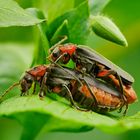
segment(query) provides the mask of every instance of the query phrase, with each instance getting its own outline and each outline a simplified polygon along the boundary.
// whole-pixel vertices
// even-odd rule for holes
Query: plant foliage
[[[73,8],[68,11],[63,6],[63,10],[67,12],[58,11],[62,14],[55,17],[51,22],[47,21],[41,10],[35,9],[37,8],[24,9],[18,5],[15,1],[11,0],[0,0],[0,27],[17,26],[29,26],[36,25],[39,30],[38,35],[39,40],[37,45],[35,47],[35,52],[33,57],[32,54],[32,47],[18,47],[14,44],[11,46],[0,47],[0,62],[1,66],[0,73],[0,87],[1,95],[8,86],[14,82],[18,81],[20,77],[25,70],[31,65],[42,64],[46,63],[47,52],[50,46],[54,44],[64,37],[64,35],[68,35],[68,41],[79,44],[86,44],[86,41],[93,31],[99,36],[120,45],[125,46],[127,45],[126,39],[118,28],[109,18],[102,16],[96,14],[100,14],[103,9],[108,3],[111,0],[103,0],[99,2],[98,0],[93,1],[81,0],[75,0],[73,4]],[[58,97],[58,100],[53,98],[47,97],[42,100],[41,101],[37,95],[30,95],[26,97],[19,97],[19,90],[15,90],[10,92],[6,99],[0,104],[0,117],[5,117],[14,119],[18,121],[23,127],[23,133],[21,139],[34,139],[42,129],[46,132],[51,131],[63,131],[78,132],[91,130],[95,127],[105,132],[110,133],[119,133],[131,130],[140,128],[140,113],[138,113],[133,116],[121,118],[115,117],[111,115],[103,115],[93,112],[83,112],[73,109],[70,105],[70,103]],[[94,17],[91,20],[91,16]],[[11,98],[10,96],[15,96]],[[100,17],[102,18],[100,21]]]

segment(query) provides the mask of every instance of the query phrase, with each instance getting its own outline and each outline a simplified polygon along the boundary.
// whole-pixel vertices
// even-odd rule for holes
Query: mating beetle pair
[[[109,83],[114,86],[120,91],[120,95],[124,102],[127,102],[126,96],[128,96],[125,91],[127,89],[131,89],[131,86],[134,81],[133,77],[125,71],[119,67],[114,64],[96,51],[92,50],[87,47],[83,45],[78,45],[70,43],[66,44],[57,44],[50,49],[50,54],[49,59],[55,62],[55,63],[59,62],[64,64],[68,63],[70,59],[74,61],[76,66],[76,69],[84,74],[88,74],[91,76],[104,81],[105,82]],[[137,98],[135,94],[132,93],[131,96],[131,102],[134,102],[136,99]]]
[[[42,97],[45,95],[46,91],[52,91],[61,95],[67,98],[68,97],[73,105],[78,109],[83,110],[88,109],[94,110],[98,112],[105,112],[113,110],[120,108],[120,109],[124,106],[126,106],[125,114],[129,103],[133,103],[137,98],[136,94],[131,85],[134,81],[133,77],[123,70],[104,57],[98,53],[85,47],[86,46],[71,44],[72,43],[62,45],[58,43],[50,49],[51,53],[49,57],[53,64],[45,66],[45,65],[34,67],[25,73],[24,77],[17,83],[10,87],[3,95],[3,96],[11,90],[14,86],[21,85],[21,96],[28,92],[34,81],[34,85],[33,94],[36,88],[36,84],[37,82],[40,86],[39,96]],[[65,68],[58,64],[58,61],[64,64],[68,63],[71,58],[76,64],[76,68],[74,69]]]
[[[37,91],[36,90],[36,84],[40,84],[39,96],[42,97],[46,95],[46,91],[50,92],[50,91],[58,94],[59,95],[69,99],[72,105],[79,110],[85,110],[83,111],[89,110],[93,110],[97,112],[101,112],[101,113],[110,111],[115,110],[121,108],[125,105],[131,103],[131,100],[128,100],[131,96],[127,98],[127,102],[128,103],[124,102],[120,95],[120,92],[115,88],[102,81],[90,76],[84,76],[84,79],[82,73],[79,72],[75,70],[68,68],[62,68],[52,64],[50,65],[42,65],[34,67],[29,70],[25,72],[25,74],[21,80],[15,85],[12,87],[19,85],[21,86],[21,95],[23,95],[27,93],[34,83],[34,88],[33,92]],[[129,94],[130,90],[130,89],[126,91],[126,94]],[[6,94],[9,90],[8,90],[4,93]],[[131,90],[134,92],[132,89]]]

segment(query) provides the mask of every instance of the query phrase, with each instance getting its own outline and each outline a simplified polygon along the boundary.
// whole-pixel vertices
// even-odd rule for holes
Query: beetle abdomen
[[[95,87],[96,86],[90,86],[91,89],[97,101],[97,106],[96,108],[94,100],[88,89],[86,85],[85,85],[81,87],[80,86],[79,93],[82,94],[84,97],[85,95],[85,101],[84,101],[80,104],[86,107],[86,108],[90,108],[92,110],[98,110],[103,108],[105,112],[105,108],[107,108],[106,112],[107,111],[109,111],[114,110],[119,108],[124,104],[122,99],[121,98],[106,92],[100,89]],[[87,100],[91,102],[93,103],[91,104],[86,104],[86,100]]]

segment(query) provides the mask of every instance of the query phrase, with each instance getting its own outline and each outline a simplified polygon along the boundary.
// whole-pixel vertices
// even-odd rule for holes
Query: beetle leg
[[[49,53],[53,50],[59,45],[68,39],[68,38],[65,34],[64,38],[57,43],[49,49],[48,53],[51,54]]]
[[[82,79],[86,85],[88,89],[89,90],[92,97],[93,97],[95,104],[96,108],[98,105],[98,104],[95,96],[92,90],[86,80],[82,78]]]
[[[123,113],[123,116],[125,116],[127,112],[128,108],[128,103],[124,103],[119,110],[118,113],[121,113],[123,107],[125,104],[125,109]]]
[[[20,96],[23,96],[25,94],[22,92],[21,91]]]
[[[25,96],[29,95],[29,91],[25,92],[21,92],[20,96]]]
[[[46,78],[48,73],[46,72],[44,76],[43,77],[42,81],[41,82],[39,93],[39,97],[42,98],[44,97],[44,86],[47,78]]]
[[[123,101],[124,99],[124,104],[127,104],[127,98],[126,100],[125,95],[122,82],[121,77],[116,73],[119,81],[120,89],[120,90],[122,94],[121,94]]]
[[[102,72],[100,76],[99,74],[99,77],[109,77],[107,76],[116,74],[117,76],[117,77],[119,84],[121,95],[122,100],[123,98],[124,104],[127,104],[127,100],[126,100],[124,91],[123,86],[123,84],[121,78],[118,73],[112,70],[106,71],[103,70],[103,72],[101,71]],[[121,109],[120,110],[121,112]]]
[[[67,53],[64,53],[58,57],[54,62],[56,63]]]
[[[128,108],[128,104],[126,104],[125,107],[126,107],[123,113],[123,116],[125,116],[127,112]]]
[[[121,78],[118,74],[118,73],[112,70],[104,70],[100,72],[97,76],[98,77],[108,77],[108,76],[116,74],[117,76],[120,88],[122,94],[124,95],[124,93],[122,92],[124,92],[123,88],[123,84]],[[113,80],[113,79],[112,78],[112,80]]]
[[[127,100],[125,96],[123,85],[120,75],[116,72],[115,71],[113,72],[112,70],[112,74],[116,74],[118,79],[120,88],[120,92],[122,93],[121,96],[124,102],[123,107],[125,103],[126,106],[128,105]],[[125,107],[127,108],[129,107]],[[128,109],[126,109],[126,110],[127,110]]]
[[[123,105],[122,105],[117,112],[120,113],[122,112],[122,109]]]
[[[74,100],[71,92],[67,86],[68,85],[63,84],[62,86],[67,90],[67,93],[69,97],[71,103],[77,110],[84,111],[90,111],[87,109],[81,108],[76,104]]]
[[[89,72],[91,74],[93,74],[91,75],[95,77],[94,74],[91,73],[94,72],[97,65],[96,61],[95,63],[92,63],[92,66]]]
[[[128,109],[128,105],[127,100],[125,96],[125,95],[122,82],[121,77],[117,74],[119,73],[116,73],[119,81],[120,88],[122,95],[121,93],[121,98],[122,98],[124,102],[121,108],[120,109],[120,113],[122,110],[122,108],[125,104],[125,108],[126,106],[124,113],[123,111],[123,116],[125,116]]]
[[[82,68],[82,78],[83,76],[83,79],[86,74],[86,68],[84,68],[86,67]]]
[[[87,73],[91,74],[94,70],[96,65],[96,61],[94,64],[92,61],[85,59],[82,58],[78,56],[77,55],[76,59],[75,63],[76,61],[76,66],[77,70],[83,73],[83,74],[87,74]],[[90,68],[87,66],[90,65]]]
[[[78,79],[80,78],[78,78],[69,72],[65,70],[62,66],[57,63],[56,63],[51,60],[49,60],[49,61],[57,66],[62,69],[69,74],[76,80],[78,81],[81,86],[83,85],[81,81]]]

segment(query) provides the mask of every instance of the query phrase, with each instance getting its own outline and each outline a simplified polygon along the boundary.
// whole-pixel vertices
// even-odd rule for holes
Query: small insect
[[[64,64],[68,63],[70,59],[74,61],[76,65],[76,70],[80,70],[84,75],[85,73],[91,75],[92,77],[99,78],[107,82],[108,84],[109,82],[113,85],[119,87],[121,95],[125,102],[124,88],[123,90],[123,88],[124,86],[131,87],[132,83],[134,82],[134,78],[129,74],[125,71],[119,67],[103,56],[97,52],[88,48],[87,46],[82,45],[78,45],[70,43],[66,44],[62,44],[60,43],[66,39],[64,38],[65,39],[61,41],[55,45],[50,49],[50,54],[49,58],[50,60],[55,62],[55,63],[59,61],[59,62]],[[114,79],[117,79],[118,82],[115,82]]]
[[[40,88],[39,93],[39,97],[43,97],[47,94],[45,93],[51,91],[70,100],[71,104],[77,109],[86,111],[87,110],[93,110],[97,112],[107,112],[121,108],[126,105],[126,107],[125,114],[127,109],[128,104],[133,103],[136,99],[137,98],[134,90],[130,87],[124,87],[124,91],[126,95],[126,102],[122,99],[120,95],[120,91],[119,91],[115,88],[102,81],[90,76],[85,76],[83,77],[81,73],[77,71],[75,71],[71,69],[61,67],[61,68],[52,64],[50,65],[41,65],[34,67],[29,70],[25,72],[25,74],[21,80],[17,83],[12,86],[4,93],[2,97],[6,94],[13,88],[18,85],[20,85],[21,89],[21,95],[25,95],[29,91],[33,84],[34,82],[33,94],[36,90],[36,84],[39,84]],[[117,79],[115,79],[116,81],[117,83]]]

